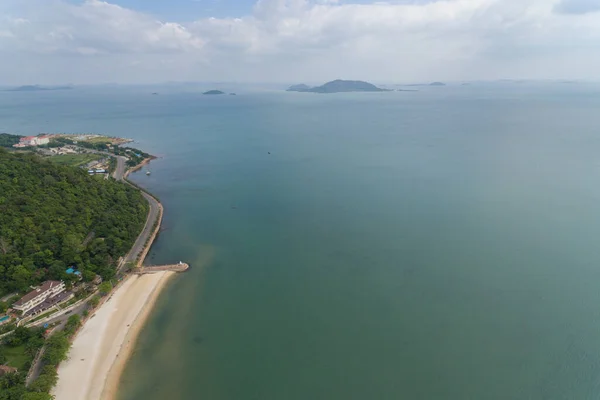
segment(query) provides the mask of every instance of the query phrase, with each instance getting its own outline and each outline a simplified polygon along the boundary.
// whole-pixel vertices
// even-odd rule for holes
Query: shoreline
[[[69,359],[61,363],[58,369],[59,380],[52,393],[59,400],[89,400],[114,399],[117,393],[121,375],[132,353],[138,338],[161,292],[175,272],[163,271],[155,274],[139,275],[130,275],[89,318],[75,337],[69,353]]]
[[[141,331],[145,325],[157,301],[160,294],[170,280],[175,274],[174,272],[166,271],[152,292],[144,306],[127,332],[118,354],[116,358],[105,376],[104,386],[100,396],[101,400],[115,400],[118,393],[119,386],[122,375],[133,352]]]
[[[176,272],[162,271],[157,273],[145,275],[127,275],[84,322],[74,338],[68,354],[69,358],[58,366],[58,381],[52,392],[56,400],[115,400],[118,393],[120,380],[137,342],[140,333],[147,321],[161,292]],[[158,207],[154,228],[135,263],[137,268],[141,267],[160,229],[164,210],[161,202],[149,192],[127,180],[129,174],[140,169],[157,157],[150,157],[135,167],[128,169],[123,176],[123,181],[135,187],[144,194],[149,202],[155,201]]]
[[[131,168],[126,171],[123,177],[125,179],[130,175],[128,174],[135,172],[139,170],[144,166],[148,164],[153,160],[157,158],[158,157],[152,156],[150,156],[142,161],[141,163]]]

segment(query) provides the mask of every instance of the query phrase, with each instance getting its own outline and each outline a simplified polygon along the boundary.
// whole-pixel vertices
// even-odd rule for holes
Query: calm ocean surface
[[[151,263],[188,261],[193,269],[175,278],[162,295],[123,378],[120,400],[205,400],[528,399],[598,399],[600,391],[600,85],[505,85],[424,88],[419,92],[325,95],[267,92],[218,97],[200,96],[200,88],[102,88],[55,92],[0,92],[0,131],[24,134],[44,132],[91,132],[135,138],[135,146],[162,157],[150,165],[151,175],[136,174],[133,179],[159,196],[166,208],[164,230],[151,253]]]

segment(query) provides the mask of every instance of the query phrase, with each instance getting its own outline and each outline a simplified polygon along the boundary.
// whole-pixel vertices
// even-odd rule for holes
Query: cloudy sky
[[[382,84],[425,81],[517,78],[598,80],[600,75],[600,0],[397,0],[383,1],[359,0],[0,0],[0,84],[57,83],[149,83],[173,81],[316,82],[338,78],[371,80]]]

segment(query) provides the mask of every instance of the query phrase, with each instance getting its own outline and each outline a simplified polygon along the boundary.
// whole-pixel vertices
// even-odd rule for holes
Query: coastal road
[[[125,257],[123,262],[117,272],[120,273],[125,264],[129,262],[135,262],[137,258],[143,250],[146,243],[152,233],[152,229],[159,214],[159,202],[142,189],[140,193],[145,197],[149,204],[149,213],[146,223],[142,232],[138,237],[129,253]],[[128,184],[130,183],[125,179],[124,179],[127,168],[126,162],[129,160],[123,156],[116,156],[110,153],[95,151],[91,151],[100,154],[102,154],[116,158],[116,165],[112,176],[115,180],[122,181]]]
[[[155,222],[159,216],[160,208],[158,201],[143,190],[140,191],[149,204],[149,213],[144,227],[140,235],[139,235],[129,253],[125,257],[124,262],[122,266],[129,262],[135,262],[139,255],[144,249],[146,243],[152,234]],[[126,170],[126,164],[127,158],[122,156],[116,156],[117,164],[113,176],[116,180],[120,180],[129,183],[124,178]],[[122,267],[117,271],[121,272]]]
[[[149,204],[149,212],[148,217],[146,223],[142,232],[138,237],[129,253],[125,256],[125,262],[134,262],[143,250],[147,241],[150,237],[152,235],[155,222],[159,215],[160,209],[158,201],[144,191],[142,189],[141,193],[145,197]]]
[[[126,164],[127,158],[123,156],[116,156],[116,165],[115,170],[113,173],[113,178],[117,180],[122,180],[124,176],[126,169]]]
[[[84,310],[88,307],[86,301],[84,303],[73,309],[70,313],[61,315],[54,318],[48,321],[33,323],[30,325],[26,325],[29,327],[37,327],[42,326],[46,324],[50,325],[55,323],[59,323],[64,325],[70,316],[76,314],[82,315]]]

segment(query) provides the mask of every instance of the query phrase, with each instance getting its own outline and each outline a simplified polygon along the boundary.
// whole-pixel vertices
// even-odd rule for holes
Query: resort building
[[[29,136],[21,138],[19,143],[14,145],[13,147],[23,147],[36,146],[48,144],[50,141],[50,137],[47,135],[44,135],[40,136]]]
[[[61,301],[65,301],[66,296],[62,293],[66,291],[64,282],[54,281],[47,281],[24,296],[11,306],[15,309],[21,311],[23,315],[34,313],[45,310]]]

